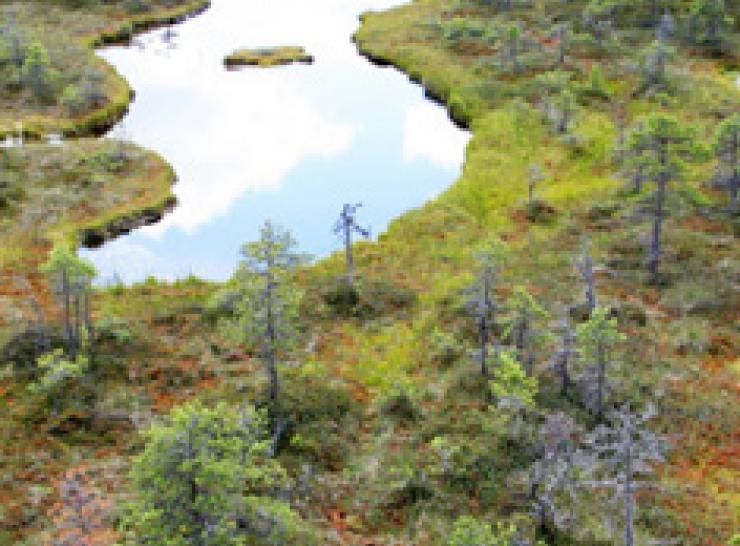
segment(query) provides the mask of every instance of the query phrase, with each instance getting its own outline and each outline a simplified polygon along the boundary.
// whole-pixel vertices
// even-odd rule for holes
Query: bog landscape
[[[736,0],[407,0],[0,0],[0,545],[573,546],[740,546],[740,2]]]

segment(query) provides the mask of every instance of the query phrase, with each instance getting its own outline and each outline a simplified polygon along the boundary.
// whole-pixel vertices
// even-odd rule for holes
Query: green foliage
[[[30,46],[21,71],[23,83],[31,89],[37,99],[43,101],[50,101],[54,95],[54,81],[56,77],[54,72],[51,68],[48,52],[40,42],[33,42]]]
[[[726,33],[730,30],[734,22],[725,4],[725,0],[694,0],[690,7],[690,12],[692,37],[695,43],[714,47],[718,47],[726,37]]]
[[[311,534],[300,520],[285,503],[272,498],[285,483],[285,472],[275,460],[269,458],[270,442],[266,438],[264,417],[251,407],[235,410],[222,403],[210,409],[196,401],[175,409],[164,423],[152,426],[145,434],[146,444],[143,453],[134,459],[131,475],[132,497],[122,521],[122,530],[129,544],[166,544],[174,546],[193,544],[212,545],[268,545],[290,543],[313,544]]]
[[[90,362],[86,356],[79,355],[73,360],[66,357],[63,350],[57,349],[38,358],[37,365],[39,377],[27,387],[28,392],[31,397],[31,412],[29,416],[43,420],[48,420],[52,426],[57,427],[68,428],[64,421],[75,422],[85,421],[89,418],[88,413],[95,399],[94,385],[90,373]]]
[[[66,107],[72,116],[78,116],[100,107],[106,104],[108,99],[104,89],[104,76],[100,71],[89,69],[83,74],[82,81],[77,85],[71,84],[64,88],[61,100],[62,104]]]
[[[89,360],[84,356],[79,356],[73,361],[66,359],[62,350],[58,349],[52,352],[42,356],[38,360],[37,365],[41,375],[38,380],[29,386],[29,391],[34,394],[40,394],[52,399],[58,396],[63,396],[68,389],[70,383],[85,376],[89,368]]]
[[[449,546],[512,546],[517,536],[517,530],[513,525],[509,525],[499,522],[494,526],[488,523],[482,522],[470,516],[461,516],[455,522],[453,532],[449,539]]]
[[[47,262],[41,267],[41,271],[49,275],[55,286],[60,286],[65,276],[69,285],[75,285],[81,283],[85,284],[90,282],[97,276],[97,272],[92,264],[88,261],[78,257],[71,247],[65,244],[61,244],[54,247]]]
[[[241,297],[238,307],[239,323],[247,346],[258,349],[261,354],[286,352],[293,348],[296,340],[297,313],[301,294],[292,278],[295,268],[303,261],[303,256],[294,251],[296,243],[291,234],[268,221],[261,229],[260,240],[244,244],[242,248],[242,260],[234,278]],[[269,329],[275,329],[275,337],[270,334]]]
[[[676,55],[675,49],[657,40],[641,51],[638,57],[638,70],[642,78],[642,83],[635,93],[639,94],[648,92],[652,93],[661,92],[670,92],[672,89],[671,81],[669,77],[668,64]]]
[[[529,376],[533,374],[537,348],[547,339],[544,323],[549,316],[546,310],[537,302],[532,294],[522,286],[516,286],[508,302],[508,307],[512,310],[513,316],[510,323],[504,332],[505,337],[509,339],[516,348],[518,358],[524,365]]]
[[[110,342],[116,345],[123,347],[130,345],[135,340],[136,335],[127,322],[119,318],[111,316],[106,316],[96,324],[96,336],[99,341]]]
[[[490,388],[495,400],[501,405],[522,405],[534,408],[534,400],[538,390],[538,378],[528,376],[524,369],[513,353],[509,352],[501,352],[496,359],[496,363],[493,372],[493,378],[490,382]]]
[[[610,313],[609,309],[602,307],[597,307],[593,312],[589,320],[577,326],[577,335],[579,348],[582,353],[583,358],[588,361],[595,361],[600,358],[604,352],[608,352],[614,349],[621,343],[626,340],[626,336],[618,331],[618,322],[617,318],[610,318]]]

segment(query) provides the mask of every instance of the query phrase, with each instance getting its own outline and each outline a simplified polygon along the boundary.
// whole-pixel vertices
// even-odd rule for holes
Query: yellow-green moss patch
[[[223,61],[227,68],[234,68],[242,66],[271,67],[293,64],[310,64],[314,62],[314,57],[306,52],[303,47],[295,46],[282,46],[273,48],[241,49],[236,51],[229,55]]]

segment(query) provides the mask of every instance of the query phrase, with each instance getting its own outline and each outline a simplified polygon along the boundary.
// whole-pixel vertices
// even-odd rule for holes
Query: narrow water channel
[[[80,251],[99,268],[103,282],[116,277],[130,284],[150,276],[171,280],[192,274],[211,280],[226,280],[235,269],[241,244],[258,236],[259,226],[268,218],[292,230],[301,250],[321,258],[341,247],[331,229],[344,202],[363,202],[358,219],[376,234],[382,232],[392,219],[438,195],[459,176],[469,134],[455,127],[441,107],[424,98],[421,88],[393,69],[376,67],[358,55],[350,39],[362,11],[385,9],[399,3],[389,0],[215,0],[208,11],[171,28],[139,36],[132,46],[108,48],[98,51],[132,84],[137,96],[123,122],[111,132],[111,136],[127,138],[160,154],[175,167],[179,179],[174,189],[179,205],[159,223],[138,230],[99,249]],[[316,57],[316,64],[264,69],[224,70],[223,57],[237,48],[300,44]]]

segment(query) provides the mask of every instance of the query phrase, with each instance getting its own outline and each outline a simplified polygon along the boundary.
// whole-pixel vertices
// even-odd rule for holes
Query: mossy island
[[[224,64],[228,69],[232,69],[244,66],[253,66],[266,68],[294,64],[312,64],[315,58],[302,47],[298,46],[279,46],[281,47],[249,49],[247,48],[237,50],[229,55],[224,59]]]

